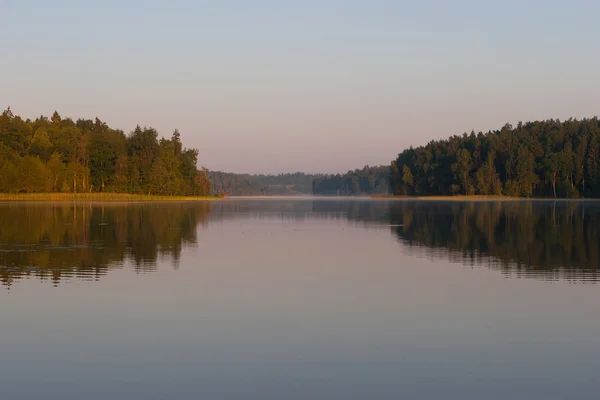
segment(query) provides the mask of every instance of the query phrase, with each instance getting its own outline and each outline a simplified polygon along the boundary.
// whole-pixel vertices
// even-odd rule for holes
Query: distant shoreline
[[[541,197],[518,197],[498,195],[478,195],[434,196],[420,196],[398,195],[370,195],[369,197],[373,199],[411,200],[432,201],[531,201],[535,200],[554,201],[572,201],[593,200],[597,200],[599,199],[581,198],[563,198]]]
[[[16,194],[0,193],[0,201],[57,201],[61,202],[72,201],[206,201],[219,200],[223,196],[180,196],[146,195],[119,193],[24,193]]]

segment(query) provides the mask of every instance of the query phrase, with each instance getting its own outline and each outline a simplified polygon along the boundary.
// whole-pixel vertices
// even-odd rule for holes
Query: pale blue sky
[[[598,50],[600,1],[435,1],[335,0],[171,1],[0,0],[0,109],[10,105],[15,113],[29,118],[59,110],[62,116],[98,118],[128,132],[138,124],[152,126],[168,137],[178,127],[186,145],[200,148],[200,163],[212,169],[240,172],[341,172],[365,165],[386,164],[405,148],[466,131],[496,129],[505,123],[549,118],[590,117],[600,114],[600,54]]]

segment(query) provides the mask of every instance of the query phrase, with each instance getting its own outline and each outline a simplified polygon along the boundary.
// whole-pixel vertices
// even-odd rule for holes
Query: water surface
[[[600,388],[596,375],[600,368],[600,289],[597,284],[600,261],[600,202],[485,202],[479,203],[320,199],[229,199],[204,203],[0,203],[0,322],[0,385],[3,399],[198,399],[394,399],[403,398],[520,399],[595,399]]]

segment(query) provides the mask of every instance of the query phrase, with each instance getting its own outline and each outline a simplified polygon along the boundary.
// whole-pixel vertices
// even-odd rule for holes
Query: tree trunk
[[[554,198],[556,198],[557,197],[556,192],[556,171],[553,176],[552,182],[553,188]]]

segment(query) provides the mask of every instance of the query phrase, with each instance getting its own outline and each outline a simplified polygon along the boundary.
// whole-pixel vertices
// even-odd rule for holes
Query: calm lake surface
[[[278,199],[229,199],[208,203],[144,203],[134,204],[0,203],[0,399],[560,399],[597,399],[600,392],[600,202],[534,201],[476,203],[282,198]]]

